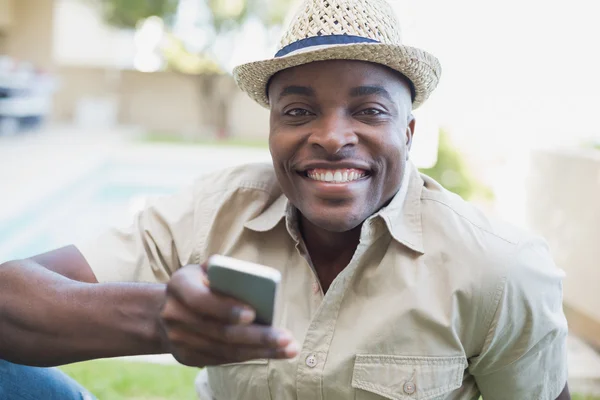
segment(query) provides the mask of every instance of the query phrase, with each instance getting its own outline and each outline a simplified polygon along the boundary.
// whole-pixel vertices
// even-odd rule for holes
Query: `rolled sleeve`
[[[123,229],[110,229],[95,239],[85,243],[75,243],[87,261],[99,282],[166,282],[174,271],[189,262],[192,256],[195,204],[194,188],[190,187],[175,195],[155,198],[149,201],[147,207],[136,215],[132,224]]]
[[[469,369],[476,381],[484,400],[512,400],[517,399],[540,400],[554,400],[559,396],[567,381],[567,357],[566,340],[568,329],[562,306],[562,280],[565,274],[554,265],[545,242],[538,240],[533,240],[519,246],[514,263],[508,267],[497,291],[497,308],[491,322],[482,352],[478,357],[472,360]]]

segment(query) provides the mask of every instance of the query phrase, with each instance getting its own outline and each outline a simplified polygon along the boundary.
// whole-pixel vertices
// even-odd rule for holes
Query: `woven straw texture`
[[[384,0],[306,0],[298,9],[280,42],[279,49],[306,38],[325,35],[347,35],[358,36],[375,40],[380,43],[339,44],[323,46],[317,48],[294,52],[285,56],[241,65],[234,69],[233,74],[238,86],[254,100],[265,107],[269,107],[266,89],[269,79],[276,73],[282,70],[312,62],[319,61],[344,59],[366,61],[385,65],[404,74],[413,83],[415,90],[415,98],[413,102],[413,108],[420,106],[437,86],[441,72],[439,61],[432,55],[422,50],[403,45],[398,21],[388,3]]]

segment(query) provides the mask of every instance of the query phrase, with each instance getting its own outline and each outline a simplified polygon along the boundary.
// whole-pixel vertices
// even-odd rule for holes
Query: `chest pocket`
[[[207,367],[209,385],[213,393],[214,400],[227,400],[248,398],[249,399],[263,399],[267,400],[271,399],[268,382],[268,359],[259,359],[240,363],[227,364],[215,367]]]
[[[462,386],[464,371],[467,366],[466,358],[461,356],[455,357],[423,357],[372,355],[356,355],[352,381],[352,387],[356,389],[356,400],[380,400],[384,399],[399,400],[434,400],[443,399],[446,394]]]

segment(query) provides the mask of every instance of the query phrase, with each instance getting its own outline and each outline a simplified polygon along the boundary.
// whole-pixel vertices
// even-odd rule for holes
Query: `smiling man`
[[[268,90],[271,112],[270,148],[278,184],[289,201],[299,212],[299,226],[312,263],[319,276],[321,285],[325,291],[334,279],[349,263],[358,245],[363,222],[383,208],[398,192],[407,170],[408,153],[415,124],[411,111],[412,107],[411,83],[399,73],[383,65],[351,60],[335,60],[314,62],[285,70],[272,77]],[[399,200],[406,194],[400,193]]]
[[[445,399],[568,400],[566,353],[567,324],[562,311],[562,273],[553,263],[543,240],[491,219],[417,170],[408,157],[416,125],[411,111],[425,101],[437,85],[441,66],[431,54],[401,44],[398,25],[388,5],[381,0],[307,0],[291,23],[275,58],[239,66],[233,73],[241,89],[270,110],[270,147],[273,165],[248,165],[205,176],[184,193],[160,200],[139,214],[129,229],[109,232],[93,242],[3,264],[0,268],[0,358],[16,363],[47,366],[94,358],[136,354],[171,353],[183,364],[204,368],[195,382],[200,399],[239,399]],[[217,253],[279,268],[283,277],[277,302],[280,310],[272,328],[254,324],[254,311],[234,300],[214,293],[206,285],[202,262]],[[10,368],[25,368],[4,362]]]

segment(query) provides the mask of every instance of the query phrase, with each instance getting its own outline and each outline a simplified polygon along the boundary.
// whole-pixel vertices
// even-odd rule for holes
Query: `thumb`
[[[200,265],[200,269],[202,273],[203,281],[204,284],[208,287],[210,286],[207,274],[208,270],[208,265],[207,261],[206,261],[201,264]]]

